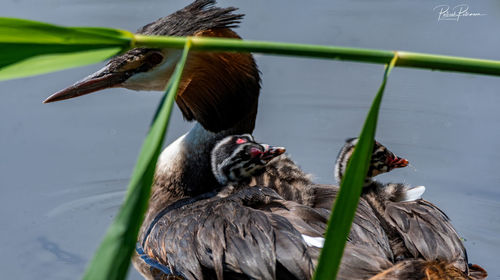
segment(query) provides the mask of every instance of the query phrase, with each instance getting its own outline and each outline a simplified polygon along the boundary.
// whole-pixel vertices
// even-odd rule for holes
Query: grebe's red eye
[[[247,142],[247,140],[246,139],[238,138],[236,141],[237,144],[242,144]]]

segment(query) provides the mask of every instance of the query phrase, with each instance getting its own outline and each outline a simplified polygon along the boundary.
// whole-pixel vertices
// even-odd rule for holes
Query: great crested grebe
[[[277,279],[309,279],[314,267],[312,255],[318,255],[319,248],[308,246],[307,241],[313,238],[301,233],[308,231],[315,232],[314,225],[310,225],[299,216],[293,215],[294,207],[270,188],[255,186],[249,188],[248,183],[251,177],[263,171],[269,161],[284,152],[283,148],[256,143],[251,135],[235,135],[226,137],[217,143],[211,154],[212,171],[218,182],[217,190],[212,196],[192,199],[159,215],[143,240],[144,252],[140,255],[145,260],[166,274],[179,275],[187,279]],[[300,223],[301,232],[296,229]],[[324,219],[321,215],[317,214],[320,219]]]
[[[322,237],[338,187],[314,184],[304,172],[290,159],[284,155],[279,156],[267,164],[263,173],[251,178],[250,186],[260,186],[269,193],[270,201],[279,200],[289,211],[267,207],[278,217],[274,222],[287,221],[304,237],[295,243],[277,234],[273,240],[240,240],[239,246],[257,249],[274,258],[282,253],[280,248],[297,246],[306,243],[308,256],[291,253],[284,259],[275,263],[258,263],[242,255],[228,255],[231,248],[216,246],[221,237],[228,238],[225,232],[212,231],[213,235],[205,237],[217,250],[222,250],[224,259],[204,259],[202,266],[196,252],[182,249],[190,242],[172,230],[181,225],[159,223],[165,213],[196,201],[196,206],[211,202],[210,198],[220,186],[212,171],[211,152],[217,142],[229,135],[250,133],[254,130],[260,86],[260,75],[251,54],[192,52],[188,57],[176,101],[186,119],[198,121],[189,132],[172,143],[162,153],[158,162],[148,209],[140,232],[138,253],[132,262],[147,279],[165,279],[171,277],[156,266],[178,269],[171,261],[182,259],[189,268],[184,276],[189,279],[201,278],[205,273],[221,278],[220,263],[224,260],[223,275],[246,278],[258,275],[269,275],[273,278],[309,279],[317,259],[317,253],[322,244]],[[163,90],[179,57],[180,50],[138,48],[114,58],[102,69],[69,87],[54,94],[44,102],[52,102],[79,96],[110,87],[123,87],[136,90]],[[366,279],[393,267],[393,256],[386,233],[369,204],[361,198],[352,226],[338,278],[343,279]],[[213,7],[214,0],[198,0],[182,9],[141,28],[138,33],[157,35],[239,37],[231,28],[237,26],[242,15],[232,13],[237,9]],[[186,219],[195,208],[186,207],[192,210],[177,211],[173,221],[194,221]],[[173,239],[180,241],[167,248],[164,241]],[[202,247],[208,258],[215,252]],[[163,238],[151,236],[153,227]],[[260,226],[257,219],[253,226]],[[173,212],[165,216],[172,217]],[[193,224],[193,228],[201,225]]]
[[[389,183],[383,184],[372,179],[376,176],[388,172],[396,168],[407,167],[408,161],[397,156],[379,142],[375,141],[368,172],[362,192],[362,196],[371,206],[376,214],[389,238],[390,245],[396,262],[409,259],[422,259],[429,262],[419,261],[417,266],[414,262],[410,269],[416,276],[419,272],[414,269],[421,265],[421,275],[436,273],[434,277],[428,279],[484,279],[487,275],[485,270],[476,265],[470,265],[472,271],[469,271],[469,267],[466,250],[456,231],[453,227],[447,215],[435,205],[421,198],[426,188],[422,186],[411,188],[403,183]],[[335,176],[340,182],[358,140],[357,138],[351,138],[346,141],[337,158],[335,169]],[[401,273],[402,267],[398,269]]]

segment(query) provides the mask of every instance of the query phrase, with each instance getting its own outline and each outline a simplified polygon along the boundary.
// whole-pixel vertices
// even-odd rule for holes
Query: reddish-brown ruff
[[[426,280],[472,280],[487,279],[487,271],[476,265],[471,265],[469,268],[469,275],[467,275],[453,265],[443,261],[406,260],[397,264],[383,272],[378,274],[369,280],[394,280],[403,279]]]
[[[216,132],[234,127],[239,120],[244,119],[250,116],[254,119],[257,112],[258,99],[260,90],[260,79],[257,67],[252,56],[246,53],[200,52],[192,52],[188,58],[176,101],[187,120],[196,120],[202,124],[205,129]],[[212,29],[198,32],[195,36],[240,38],[235,32],[229,29]],[[247,129],[252,132],[254,123],[249,123]]]

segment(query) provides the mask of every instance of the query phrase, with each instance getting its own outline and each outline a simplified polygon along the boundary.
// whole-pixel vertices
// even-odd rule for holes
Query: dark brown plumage
[[[269,279],[309,279],[313,269],[313,261],[300,234],[287,219],[270,211],[263,211],[253,205],[263,207],[270,206],[284,208],[281,197],[268,188],[260,188],[254,187],[241,190],[227,197],[215,197],[182,207],[170,212],[162,217],[156,224],[145,243],[146,253],[161,263],[170,265],[175,272],[188,279],[222,279],[224,275],[238,275],[238,278]],[[282,278],[283,274],[293,274],[293,278]],[[289,258],[289,256],[302,256],[302,258]]]
[[[215,1],[213,0],[198,0],[178,11],[144,26],[137,31],[137,33],[144,34],[158,35],[175,36],[189,36],[198,32],[218,28],[236,28],[240,22],[244,15],[242,14],[233,14],[238,9],[233,7],[225,8],[214,7]]]

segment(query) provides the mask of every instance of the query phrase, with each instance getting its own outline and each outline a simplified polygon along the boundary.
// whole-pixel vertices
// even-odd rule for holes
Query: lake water
[[[99,65],[0,83],[0,184],[2,192],[0,199],[0,266],[3,279],[79,279],[122,201],[128,179],[160,94],[113,89],[68,101],[45,105],[40,102],[47,96],[98,69]],[[395,181],[428,187],[424,197],[440,206],[451,218],[460,235],[464,238],[471,262],[480,264],[489,272],[491,279],[500,279],[497,254],[500,250],[500,111],[500,78],[496,77],[396,68],[390,77],[381,110],[377,138],[397,154],[409,159],[413,167],[397,170],[379,179],[386,181]],[[500,60],[500,2],[493,0],[471,1],[366,1],[315,1],[313,5],[300,1],[219,1],[220,6],[238,6],[246,16],[238,32],[246,39],[270,40],[424,52]],[[263,77],[263,86],[255,135],[259,140],[283,146],[305,170],[314,174],[319,183],[333,183],[334,160],[345,139],[358,134],[370,103],[381,81],[383,66],[368,64],[310,59],[256,55]],[[185,1],[3,0],[1,15],[31,19],[71,26],[105,26],[133,30],[186,5]],[[468,3],[470,11],[487,15],[461,18],[457,21],[438,21],[438,13],[432,9],[439,4],[454,5]],[[167,144],[187,131],[193,124],[184,122],[176,108],[167,137]],[[128,278],[141,279],[134,270]]]

